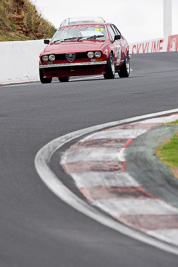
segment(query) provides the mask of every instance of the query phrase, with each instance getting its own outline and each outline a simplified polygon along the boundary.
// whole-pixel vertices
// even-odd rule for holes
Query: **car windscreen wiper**
[[[70,37],[72,38],[68,38],[64,39],[64,41],[73,40],[79,40],[83,38],[84,37]]]
[[[84,37],[76,37],[66,38],[62,40],[56,40],[52,43],[62,42],[70,40],[68,41],[73,40],[90,39],[94,39],[102,37],[104,37],[104,35],[92,35],[94,36]]]
[[[54,40],[56,41],[52,42],[53,43],[61,42],[63,40]]]
[[[94,35],[86,38],[87,39],[94,39],[102,37],[104,37],[104,35]]]

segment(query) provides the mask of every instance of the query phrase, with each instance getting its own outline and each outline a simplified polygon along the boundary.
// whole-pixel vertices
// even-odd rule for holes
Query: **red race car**
[[[44,43],[48,45],[40,55],[40,65],[39,63],[40,79],[41,83],[51,83],[53,77],[58,77],[60,82],[65,82],[69,81],[69,77],[74,76],[96,75],[103,74],[105,79],[111,79],[115,78],[115,73],[119,74],[120,78],[125,77],[129,77],[130,71],[130,63],[129,46],[126,40],[117,28],[116,26],[110,23],[104,23],[87,23],[63,26],[59,28],[51,40],[44,40]]]

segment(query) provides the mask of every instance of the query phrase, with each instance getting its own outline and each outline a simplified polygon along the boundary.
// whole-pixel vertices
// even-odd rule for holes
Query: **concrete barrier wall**
[[[42,52],[46,45],[44,44],[43,40],[36,40],[34,41],[22,41],[4,42],[0,42],[0,62],[1,60],[0,69],[0,84],[18,83],[25,82],[35,81],[39,81],[39,54]]]
[[[161,52],[165,52],[178,51],[178,35],[172,35],[162,38],[160,38],[152,40],[141,42],[130,44],[129,48],[130,50],[130,54],[149,53]]]
[[[0,67],[0,84],[20,83],[25,82],[35,81],[39,81],[39,54],[42,52],[46,45],[44,44],[43,40],[37,40],[35,41],[26,41],[4,42],[0,42],[0,58],[1,62]],[[162,52],[178,51],[178,35],[173,35],[164,38],[160,38],[152,40],[130,44],[130,54]]]

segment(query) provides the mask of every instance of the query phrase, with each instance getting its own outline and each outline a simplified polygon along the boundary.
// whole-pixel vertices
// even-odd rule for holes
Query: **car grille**
[[[89,58],[87,56],[87,52],[83,52],[85,53],[76,53],[76,58],[74,59],[84,59]],[[66,60],[66,58],[65,54],[58,54],[56,55],[55,56],[56,60],[59,61],[61,60],[62,61]]]

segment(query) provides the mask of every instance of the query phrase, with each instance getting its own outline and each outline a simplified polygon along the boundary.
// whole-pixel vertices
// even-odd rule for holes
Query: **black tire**
[[[118,73],[120,78],[124,78],[129,77],[130,73],[130,59],[128,54],[127,53],[124,63],[120,69],[119,73]]]
[[[69,77],[60,77],[58,78],[60,82],[68,82],[69,81]]]
[[[51,83],[52,79],[53,78],[44,78],[44,74],[43,69],[40,69],[39,72],[40,76],[40,80],[42,84],[44,84]]]
[[[106,66],[106,70],[105,68],[106,73],[104,74],[104,78],[107,79],[114,79],[115,77],[115,68],[114,61],[114,57],[112,53],[113,52],[111,52],[108,59]]]

